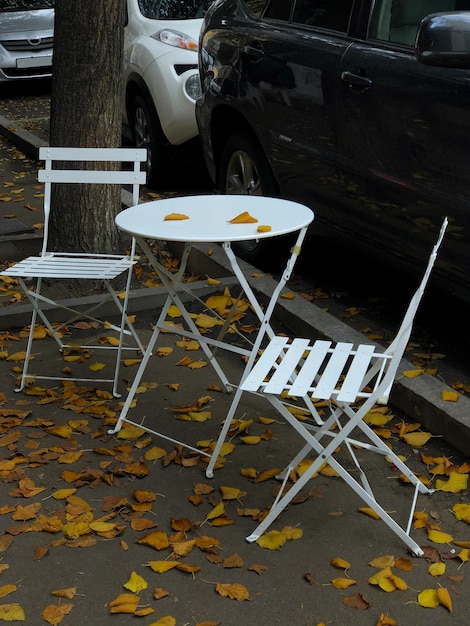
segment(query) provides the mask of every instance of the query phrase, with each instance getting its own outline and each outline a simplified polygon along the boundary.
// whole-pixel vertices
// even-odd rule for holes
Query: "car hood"
[[[17,39],[18,35],[25,34],[39,33],[43,35],[45,31],[52,31],[54,24],[54,9],[42,9],[38,10],[12,12],[8,11],[0,12],[0,33],[3,38],[12,38]]]
[[[145,19],[141,21],[140,28],[142,34],[145,35],[150,36],[164,29],[169,29],[178,31],[190,36],[197,41],[198,41],[200,31],[202,24],[202,18],[189,20],[157,20]]]

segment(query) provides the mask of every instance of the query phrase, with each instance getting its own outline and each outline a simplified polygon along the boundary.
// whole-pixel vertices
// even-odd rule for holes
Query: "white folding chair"
[[[98,254],[48,250],[48,239],[52,184],[74,183],[132,185],[132,204],[138,204],[140,184],[145,183],[145,172],[141,170],[141,163],[146,160],[146,150],[130,148],[67,148],[45,147],[39,150],[39,159],[45,161],[45,168],[38,171],[38,180],[45,183],[44,194],[44,238],[40,255],[26,258],[0,274],[16,278],[33,308],[24,366],[19,386],[15,391],[21,391],[28,379],[95,381],[113,383],[113,395],[119,396],[117,388],[122,349],[144,349],[127,315],[127,309],[135,252],[135,240],[131,241],[130,254]],[[60,331],[66,329],[75,320],[85,318],[100,322],[92,313],[104,302],[94,303],[85,311],[78,311],[57,299],[52,299],[40,293],[43,279],[104,281],[108,302],[111,298],[116,305],[120,321],[119,325],[106,325],[119,333],[118,345],[80,345],[62,340]],[[117,351],[113,378],[75,378],[71,376],[29,373],[36,321],[38,316],[57,343],[61,352],[69,350],[111,349]],[[50,307],[61,307],[74,315],[59,326],[52,324],[48,317]],[[125,293],[121,301],[110,282],[119,276],[127,274]],[[115,162],[132,168],[110,171],[107,164]],[[124,346],[124,337],[131,337],[136,344],[132,347]],[[25,280],[32,278],[36,279],[35,289],[31,290]],[[70,162],[79,163],[83,169],[71,169]]]
[[[305,441],[304,446],[277,478],[283,483],[268,514],[247,539],[254,542],[264,532],[315,474],[328,463],[365,502],[404,542],[416,555],[421,556],[424,552],[410,536],[411,525],[419,493],[428,494],[432,492],[362,419],[375,404],[387,404],[396,373],[410,337],[414,318],[437,255],[447,224],[444,218],[438,240],[433,249],[423,278],[409,305],[396,337],[386,350],[380,351],[372,344],[357,345],[343,342],[335,344],[329,341],[297,338],[293,340],[279,336],[273,337],[252,369],[246,373],[235,397],[214,450],[207,472],[210,478],[242,393],[249,392],[264,396]],[[381,454],[397,467],[414,487],[411,506],[406,525],[400,525],[379,503],[361,466],[357,451],[367,450]],[[286,490],[287,482],[293,471],[313,451],[315,458],[298,479]],[[301,398],[314,423],[297,419],[292,409],[296,398]],[[333,455],[340,445],[347,450],[353,463],[353,470],[348,470]],[[328,400],[329,416],[324,421],[315,407],[314,400]],[[360,434],[361,440],[352,438],[353,430]]]

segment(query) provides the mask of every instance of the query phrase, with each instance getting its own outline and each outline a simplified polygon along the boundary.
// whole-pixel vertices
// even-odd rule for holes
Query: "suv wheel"
[[[147,148],[147,160],[145,164],[145,168],[147,173],[147,183],[150,187],[158,185],[165,177],[164,166],[165,160],[163,157],[162,134],[158,122],[158,118],[156,112],[152,111],[146,100],[140,95],[133,100],[131,117],[132,123],[132,132],[134,145],[139,148]]]
[[[257,142],[249,136],[242,133],[235,133],[229,139],[224,147],[221,160],[220,179],[219,191],[223,194],[261,195],[265,196],[279,197],[279,190],[273,174],[268,162]],[[278,237],[276,243],[274,239],[253,240],[241,242],[235,242],[232,246],[237,255],[253,265],[267,261],[272,262],[279,254],[280,241]],[[273,253],[275,244],[277,249],[275,257]]]

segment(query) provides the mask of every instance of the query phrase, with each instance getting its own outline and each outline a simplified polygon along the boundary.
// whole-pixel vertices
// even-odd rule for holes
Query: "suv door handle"
[[[249,57],[250,57],[253,62],[257,62],[263,58],[265,53],[263,47],[260,45],[256,46],[248,44],[243,47],[243,52]]]
[[[372,81],[366,77],[359,74],[347,71],[343,71],[341,75],[341,80],[349,85],[352,89],[356,89],[359,91],[364,91],[368,89],[372,86]]]

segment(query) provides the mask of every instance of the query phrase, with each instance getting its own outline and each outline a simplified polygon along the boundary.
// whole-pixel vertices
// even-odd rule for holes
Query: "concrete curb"
[[[412,420],[420,423],[422,428],[442,437],[449,444],[467,456],[470,445],[470,399],[460,395],[458,402],[445,402],[440,398],[445,384],[426,374],[410,379],[401,376],[395,383],[391,398],[391,405],[402,411]],[[298,295],[294,300],[283,300],[278,303],[275,312],[276,319],[287,327],[294,335],[308,337],[322,337],[334,341],[364,342],[364,336]],[[219,246],[211,246],[209,255],[209,245],[194,245],[187,268],[199,275],[222,279],[222,285],[238,284],[232,278],[228,260]],[[37,158],[37,147],[48,144],[20,128],[0,115],[0,133],[6,137],[32,158]],[[130,313],[161,308],[167,293],[162,288],[137,290],[133,293],[130,302]],[[28,304],[21,303],[0,309],[0,329],[20,327],[29,323],[31,310]],[[275,281],[267,275],[254,279],[256,269],[248,264],[240,261],[240,266],[248,278],[248,282],[262,302],[268,300],[275,287]],[[190,285],[201,298],[215,290],[204,281]],[[96,301],[96,296],[68,301],[72,306],[85,307]],[[414,369],[413,365],[403,359],[401,370]],[[130,201],[124,192],[123,203],[128,206]],[[172,249],[177,255],[180,250],[175,244]],[[25,241],[14,241],[12,245],[25,244]]]

